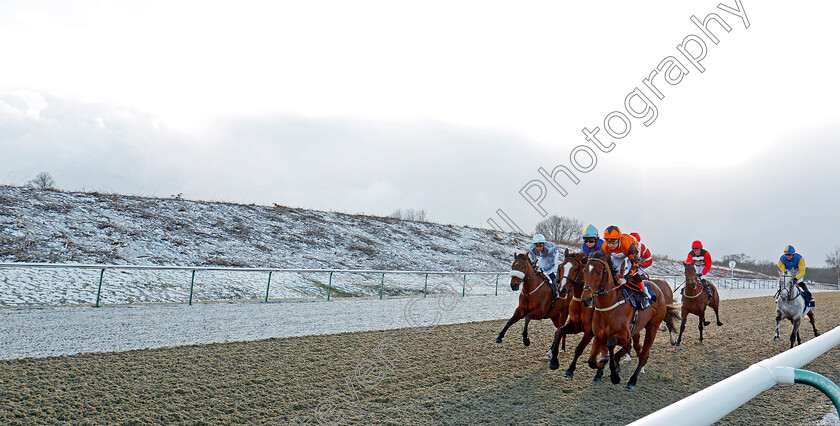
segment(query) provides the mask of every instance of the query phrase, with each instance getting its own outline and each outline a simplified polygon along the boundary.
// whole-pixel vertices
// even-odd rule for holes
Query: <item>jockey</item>
[[[582,233],[583,243],[581,246],[581,250],[587,258],[596,251],[600,250],[603,245],[604,241],[599,238],[599,234],[597,228],[590,224],[584,228]]]
[[[811,294],[804,283],[801,281],[805,274],[806,270],[804,258],[800,254],[796,253],[794,247],[791,245],[787,245],[784,250],[784,254],[780,259],[778,263],[780,276],[785,273],[792,274],[794,275],[793,284],[797,285],[802,289],[805,296],[806,304],[810,304],[813,299]]]
[[[620,229],[616,226],[609,226],[605,231],[603,236],[605,241],[602,247],[603,251],[611,255],[611,268],[616,274],[617,282],[619,286],[624,285],[633,290],[639,291],[644,297],[642,306],[647,306],[652,298],[643,283],[643,279],[639,274],[639,253],[636,239],[629,235],[622,234]],[[621,277],[620,271],[625,259],[629,260],[630,266],[625,274]]]
[[[541,234],[536,234],[533,238],[531,247],[528,252],[530,261],[536,265],[537,272],[545,273],[549,280],[549,285],[553,291],[554,299],[559,298],[559,293],[555,282],[556,278],[556,263],[558,255],[558,251],[555,245],[546,241],[545,237]]]
[[[701,241],[695,240],[692,244],[692,249],[688,254],[686,261],[686,264],[693,264],[698,277],[705,289],[711,299],[713,296],[713,290],[704,277],[710,270],[712,265],[712,261],[710,253],[704,249]]]
[[[640,255],[640,273],[644,279],[648,279],[648,275],[646,273],[646,269],[652,265],[652,256],[650,250],[643,244],[641,242],[640,234],[636,233],[630,233],[630,235],[634,237],[640,245],[639,249]]]

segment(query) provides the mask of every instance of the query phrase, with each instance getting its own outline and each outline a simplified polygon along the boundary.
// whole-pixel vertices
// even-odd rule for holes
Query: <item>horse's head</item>
[[[793,289],[794,284],[793,283],[794,276],[786,271],[780,275],[780,284],[779,282],[780,293],[779,294],[781,298],[788,298]]]
[[[686,287],[689,288],[689,287],[693,289],[698,287],[700,283],[694,265],[690,263],[684,263],[685,271]]]
[[[585,254],[581,252],[577,253],[571,253],[566,248],[564,255],[564,262],[558,267],[558,276],[556,282],[560,288],[559,292],[560,298],[565,298],[568,292],[575,288],[583,284],[583,268],[587,261]]]
[[[511,281],[510,285],[512,290],[517,291],[524,280],[526,276],[533,274],[533,268],[530,261],[525,253],[516,253],[514,256],[514,260],[510,270]]]
[[[583,304],[587,307],[592,306],[594,297],[604,294],[611,291],[616,287],[612,277],[611,269],[609,265],[609,254],[600,251],[592,254],[583,270],[584,290],[589,292],[588,297],[583,298]]]

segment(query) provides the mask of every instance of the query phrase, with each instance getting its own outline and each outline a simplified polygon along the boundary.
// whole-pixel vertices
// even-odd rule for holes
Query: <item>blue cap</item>
[[[787,245],[784,251],[785,254],[795,254],[795,248],[791,245]]]
[[[597,228],[590,224],[585,227],[583,231],[582,236],[584,238],[598,238],[599,234]]]

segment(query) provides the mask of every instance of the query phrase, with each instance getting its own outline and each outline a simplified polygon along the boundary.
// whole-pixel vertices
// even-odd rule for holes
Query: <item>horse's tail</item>
[[[664,320],[668,329],[672,334],[677,332],[676,322],[681,319],[680,310],[672,304],[666,306],[667,311]]]

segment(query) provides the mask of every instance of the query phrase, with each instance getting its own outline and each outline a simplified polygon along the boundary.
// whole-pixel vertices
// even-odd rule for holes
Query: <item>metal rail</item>
[[[386,274],[403,275],[425,275],[423,294],[426,298],[429,275],[442,275],[461,276],[462,290],[462,296],[466,295],[467,275],[482,276],[496,276],[496,285],[495,294],[498,295],[498,276],[508,275],[508,272],[497,272],[435,271],[425,271],[421,270],[411,271],[392,270],[314,269],[292,268],[255,268],[208,266],[176,266],[142,265],[88,264],[21,263],[0,263],[0,268],[35,268],[58,269],[91,269],[100,271],[94,307],[100,307],[102,288],[106,270],[142,270],[187,271],[191,272],[188,304],[192,306],[196,271],[252,272],[268,273],[264,301],[269,302],[269,291],[271,287],[271,278],[273,273],[329,273],[329,279],[326,301],[331,300],[334,273],[362,274],[381,274],[378,296],[381,300],[384,296]]]

